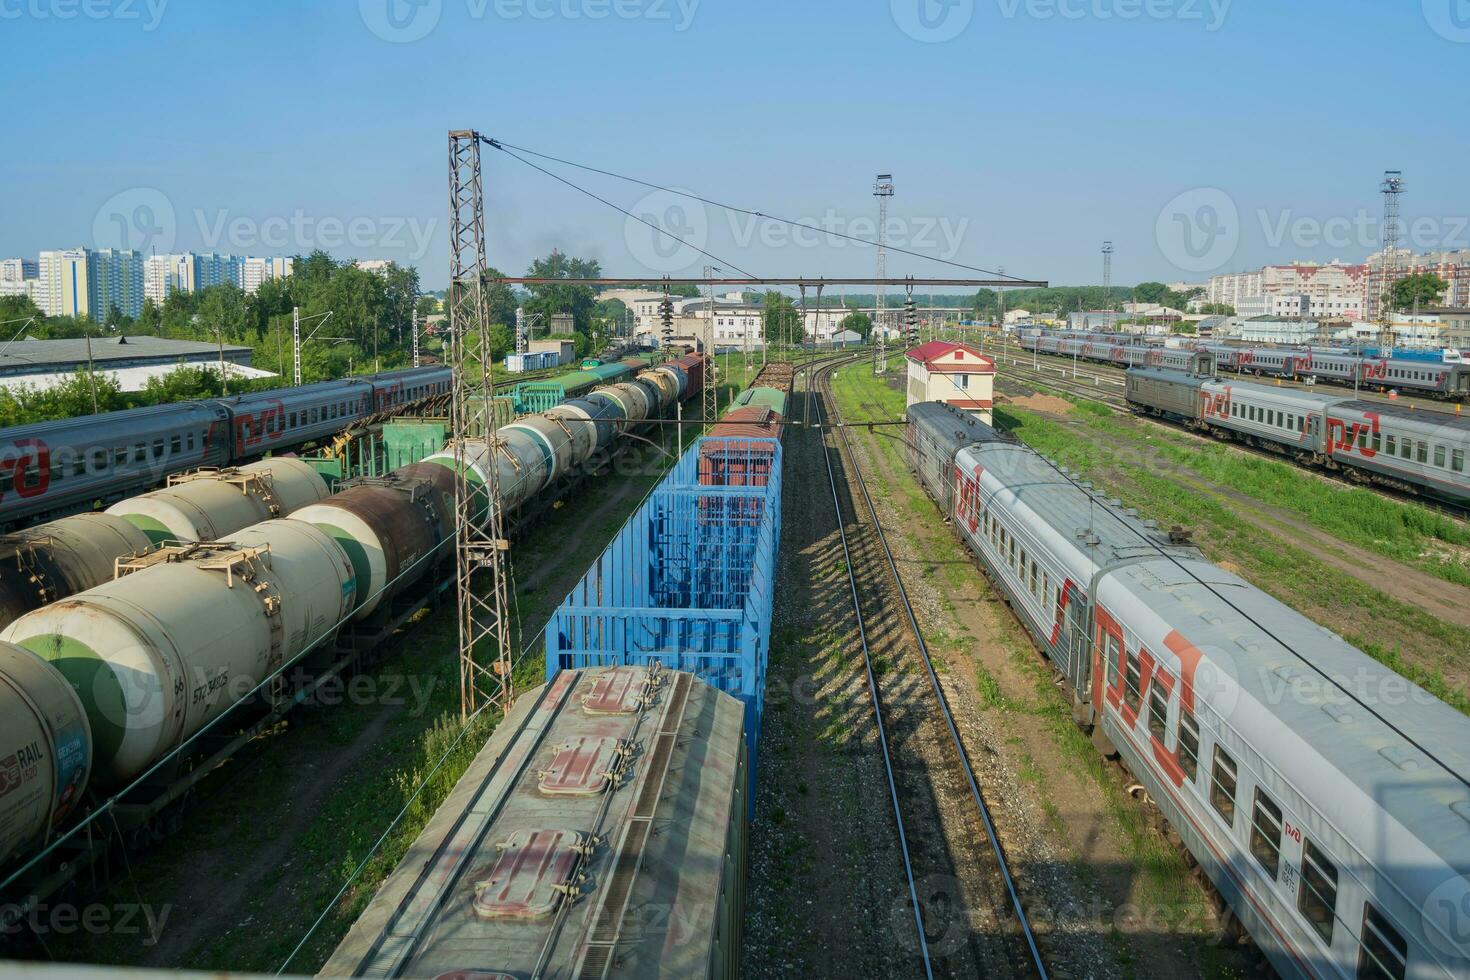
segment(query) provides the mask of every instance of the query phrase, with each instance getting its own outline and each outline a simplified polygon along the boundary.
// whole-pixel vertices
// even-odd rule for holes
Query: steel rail
[[[924,928],[922,905],[919,899],[915,877],[883,715],[883,710],[873,666],[859,592],[843,516],[832,457],[824,437],[819,431],[844,558],[853,608],[863,656],[867,684],[877,724],[877,730],[912,908],[925,976],[931,980],[934,976],[933,965]],[[837,364],[808,373],[807,401],[817,398],[816,414],[820,426],[822,411],[819,385],[825,385],[825,377]]]
[[[844,424],[834,396],[832,412],[836,417],[840,443],[851,464],[851,468],[871,519],[877,539],[881,545],[889,572],[895,585],[911,631],[988,838],[995,855],[1002,879],[1038,974],[1045,980],[1048,975],[1026,912],[1016,887],[1004,849],[996,831],[990,811],[980,787],[918,623],[914,611],[867,485],[852,448],[848,426]],[[822,384],[830,394],[831,367],[822,372]],[[849,574],[856,590],[856,581],[849,562]]]

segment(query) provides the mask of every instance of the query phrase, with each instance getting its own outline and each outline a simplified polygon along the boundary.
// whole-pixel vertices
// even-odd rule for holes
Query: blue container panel
[[[547,628],[546,667],[548,680],[563,668],[647,664],[656,661],[671,669],[691,672],[744,702],[752,785],[763,709],[780,526],[780,445],[775,443],[776,463],[767,486],[709,487],[698,483],[698,466],[703,440],[695,442],[594,563],[557,610]]]

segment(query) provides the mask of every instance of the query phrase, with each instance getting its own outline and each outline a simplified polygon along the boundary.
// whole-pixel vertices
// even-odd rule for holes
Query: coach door
[[[1065,640],[1063,648],[1065,659],[1064,669],[1079,699],[1086,700],[1089,689],[1088,681],[1091,667],[1090,635],[1086,618],[1086,604],[1074,591],[1065,607],[1063,630]]]

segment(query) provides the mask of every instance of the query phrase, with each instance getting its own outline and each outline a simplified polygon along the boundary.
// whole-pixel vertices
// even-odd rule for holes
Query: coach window
[[[1436,445],[1434,448],[1434,467],[1443,468],[1446,466],[1446,447],[1442,445]]]
[[[1375,453],[1381,451],[1382,447],[1382,435],[1379,431],[1372,434],[1372,448]]]
[[[1413,442],[1410,438],[1406,437],[1401,441],[1399,454],[1400,458],[1407,459],[1411,458]]]
[[[93,450],[92,455],[91,466],[94,473],[104,472],[107,467],[107,454],[105,450]]]
[[[1451,455],[1451,469],[1455,472],[1459,473],[1464,471],[1464,465],[1465,455],[1463,449],[1454,449]]]
[[[1428,457],[1428,444],[1421,441],[1415,443],[1415,457],[1417,462],[1421,464],[1427,463]]]
[[[1156,674],[1150,686],[1150,700],[1149,729],[1151,734],[1160,744],[1164,743],[1167,731],[1168,692],[1158,682],[1158,677]]]
[[[195,442],[194,433],[191,431],[186,434],[186,448],[189,450],[193,450],[195,446]]]
[[[1107,653],[1107,673],[1109,690],[1116,688],[1119,674],[1119,662],[1121,655],[1121,649],[1119,639],[1111,633],[1106,633],[1105,637]]]
[[[1125,703],[1129,709],[1136,713],[1141,705],[1141,678],[1140,671],[1141,667],[1138,655],[1125,653],[1125,685],[1123,694]]]
[[[1359,449],[1367,449],[1368,445],[1368,438],[1369,432],[1365,429],[1361,429],[1358,434],[1358,445]]]
[[[1181,705],[1178,729],[1178,757],[1181,768],[1191,783],[1195,780],[1197,772],[1199,741],[1198,725],[1192,714],[1184,710]]]
[[[133,457],[134,461],[141,462],[146,460],[146,445],[142,443],[135,444]]]
[[[1387,919],[1370,904],[1365,904],[1363,927],[1360,936],[1360,951],[1357,976],[1362,980],[1403,980],[1406,974],[1407,943]]]
[[[1335,865],[1308,839],[1304,839],[1298,899],[1298,907],[1301,913],[1326,944],[1331,944],[1335,920],[1335,909],[1338,874]]]
[[[1250,850],[1260,864],[1274,879],[1279,872],[1282,816],[1280,808],[1258,787],[1255,792],[1250,839]]]
[[[113,457],[113,464],[114,468],[119,468],[124,466],[128,459],[128,452],[125,447],[121,447],[114,450]]]
[[[170,454],[179,454],[182,450],[182,437],[176,434],[170,438]]]
[[[1236,803],[1237,773],[1235,761],[1225,750],[1216,745],[1214,753],[1212,772],[1211,801],[1213,806],[1232,828]]]

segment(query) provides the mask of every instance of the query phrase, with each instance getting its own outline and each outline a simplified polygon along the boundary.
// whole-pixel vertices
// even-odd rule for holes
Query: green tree
[[[162,312],[151,297],[145,299],[135,326],[139,331],[149,334],[157,334],[161,327],[162,321]]]
[[[800,315],[791,297],[778,291],[768,290],[763,297],[762,330],[764,338],[770,343],[801,343],[804,339],[804,331]]]
[[[1231,305],[1219,303],[1205,303],[1201,308],[1201,313],[1208,315],[1236,316],[1236,309]]]
[[[1448,283],[1433,273],[1422,273],[1407,276],[1396,281],[1393,286],[1391,296],[1391,306],[1401,312],[1407,312],[1417,308],[1433,307],[1439,304],[1443,295],[1448,288]]]
[[[1158,282],[1143,282],[1134,287],[1132,295],[1135,303],[1154,305],[1168,305],[1166,301],[1171,292],[1165,284]]]
[[[692,284],[670,284],[668,288],[671,296],[686,298],[692,298],[700,295],[700,288]],[[664,284],[657,282],[650,282],[635,285],[629,288],[658,292],[663,292]]]

